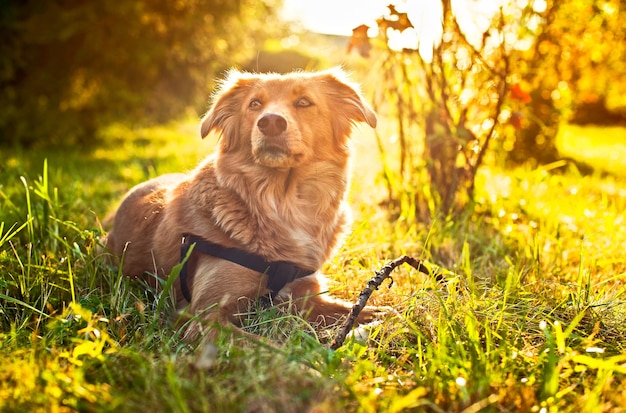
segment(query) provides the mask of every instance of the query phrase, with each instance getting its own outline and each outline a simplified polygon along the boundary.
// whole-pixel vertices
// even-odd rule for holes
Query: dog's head
[[[347,156],[346,142],[354,122],[365,122],[372,127],[376,126],[376,115],[364,101],[356,86],[349,82],[341,69],[319,72],[294,72],[286,75],[270,74],[254,74],[231,71],[216,92],[213,105],[202,121],[201,134],[203,138],[214,130],[221,136],[219,149],[223,154],[235,151],[252,157],[255,163],[272,168],[291,168],[319,160],[326,160],[335,156]]]

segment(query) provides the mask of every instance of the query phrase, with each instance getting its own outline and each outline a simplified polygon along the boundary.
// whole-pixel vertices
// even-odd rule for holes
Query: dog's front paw
[[[363,344],[367,344],[372,334],[373,330],[380,326],[383,322],[381,320],[377,320],[369,323],[360,325],[349,332],[346,337],[348,340],[353,339],[357,342]]]
[[[391,316],[400,316],[399,312],[393,308],[389,306],[365,306],[356,319],[360,323],[369,323],[375,320],[377,320]]]

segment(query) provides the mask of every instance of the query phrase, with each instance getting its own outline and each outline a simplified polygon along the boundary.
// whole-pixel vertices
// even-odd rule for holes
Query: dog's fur
[[[202,138],[215,131],[220,138],[216,152],[190,173],[165,175],[136,186],[128,194],[115,214],[113,226],[107,237],[106,247],[122,261],[122,272],[128,276],[150,279],[149,273],[165,279],[180,259],[181,234],[192,233],[227,247],[236,247],[261,256],[270,261],[288,261],[305,268],[320,269],[331,253],[349,222],[349,213],[345,199],[348,182],[349,151],[347,143],[354,122],[364,122],[375,128],[377,117],[340,69],[321,72],[296,72],[285,75],[230,72],[215,94],[213,106],[201,121]],[[184,336],[191,340],[213,322],[235,323],[241,297],[254,298],[267,294],[266,276],[233,263],[195,252],[188,279],[192,298],[188,311],[202,316],[188,324]],[[349,313],[350,305],[323,295],[323,276],[317,273],[287,284],[276,297],[277,301],[309,297],[305,300],[294,300],[296,307],[314,321],[330,324]],[[187,304],[181,293],[178,281],[174,285],[178,305],[183,309]],[[368,307],[358,321],[369,321],[376,311]]]

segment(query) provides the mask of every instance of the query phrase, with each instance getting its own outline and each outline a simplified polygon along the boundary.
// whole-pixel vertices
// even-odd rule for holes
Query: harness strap
[[[224,247],[218,244],[213,243],[193,234],[183,234],[182,238],[181,253],[181,263],[187,255],[191,245],[195,244],[192,254],[197,251],[219,258],[224,259],[268,276],[267,288],[269,289],[273,298],[286,284],[298,279],[313,274],[316,270],[305,269],[287,261],[279,261],[269,262],[259,255],[253,254],[237,248]],[[187,283],[188,274],[186,261],[183,266],[179,275],[181,286],[181,291],[185,299],[191,303],[191,295]]]

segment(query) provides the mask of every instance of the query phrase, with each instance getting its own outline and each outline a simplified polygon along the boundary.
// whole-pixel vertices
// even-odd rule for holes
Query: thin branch
[[[373,291],[378,289],[386,279],[390,277],[391,272],[397,267],[406,263],[421,272],[430,275],[430,271],[425,267],[422,261],[406,255],[405,255],[390,262],[379,270],[374,277],[367,281],[367,285],[362,291],[359,296],[357,302],[352,308],[348,317],[332,342],[330,348],[334,351],[344,343],[346,337],[351,330],[360,313],[366,305]]]

